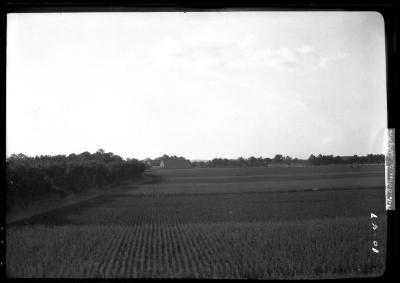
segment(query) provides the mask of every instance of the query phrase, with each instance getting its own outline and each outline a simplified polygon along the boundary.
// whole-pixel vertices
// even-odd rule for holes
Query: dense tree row
[[[337,156],[329,155],[323,155],[319,154],[318,156],[311,155],[308,160],[311,165],[317,165],[340,164],[383,164],[385,161],[385,156],[382,154],[369,154],[365,156],[357,156],[357,155],[346,157]]]
[[[211,160],[207,161],[196,161],[192,162],[192,166],[197,167],[238,167],[259,166],[267,166],[268,162],[272,160],[268,158],[265,159],[261,158],[256,158],[252,157],[248,159],[245,159],[241,157],[237,159],[217,158],[215,158]]]
[[[272,164],[294,164],[303,162],[295,157],[294,159],[289,156],[285,156],[278,154],[273,158],[267,158],[257,157],[259,158],[253,157],[246,158],[240,157],[236,159],[219,158],[215,158],[211,160],[207,161],[193,161],[192,164],[195,167],[253,167],[268,166]]]
[[[9,208],[18,202],[20,203],[24,202],[47,195],[55,194],[64,195],[70,192],[77,193],[92,187],[98,187],[111,184],[118,184],[124,181],[136,179],[144,172],[145,168],[144,164],[135,159],[130,159],[124,160],[119,156],[112,153],[107,153],[103,150],[99,150],[93,154],[86,152],[79,154],[48,156],[43,156],[29,157],[23,154],[13,155],[6,159],[7,179],[7,204]]]
[[[281,165],[293,165],[302,164],[317,165],[340,164],[381,164],[385,162],[385,158],[383,154],[369,154],[365,156],[358,156],[356,155],[348,157],[328,155],[323,155],[319,154],[318,156],[311,155],[308,160],[304,160],[287,156],[283,156],[281,153],[272,158],[253,157],[247,158],[240,157],[236,159],[217,158],[207,161],[193,161],[191,166],[198,167],[253,167]]]

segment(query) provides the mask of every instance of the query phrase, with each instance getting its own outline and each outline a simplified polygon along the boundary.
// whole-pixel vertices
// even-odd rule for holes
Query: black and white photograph
[[[118,278],[265,279],[327,279],[379,277],[386,271],[387,225],[387,205],[385,195],[385,157],[388,149],[387,66],[384,17],[375,11],[253,11],[47,12],[7,13],[6,124],[6,277],[13,278],[113,279]]]

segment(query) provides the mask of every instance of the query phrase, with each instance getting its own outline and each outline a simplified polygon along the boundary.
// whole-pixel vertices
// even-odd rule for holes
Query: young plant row
[[[124,225],[43,226],[39,225],[18,227],[8,230],[7,257],[7,276],[15,277],[112,278],[220,278],[243,279],[253,278],[264,279],[306,279],[372,276],[379,276],[385,269],[385,230],[378,234],[381,251],[378,255],[371,253],[369,219],[365,218],[344,218],[287,222],[233,223],[235,222],[190,224],[191,223],[162,224]]]

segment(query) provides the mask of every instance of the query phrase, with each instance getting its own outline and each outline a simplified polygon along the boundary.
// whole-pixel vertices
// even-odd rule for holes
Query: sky
[[[383,135],[387,125],[385,39],[383,17],[377,12],[254,12],[214,12],[46,13],[8,14],[7,25],[6,154],[23,153],[28,155],[81,153],[85,151],[94,152],[101,148],[127,158],[154,158],[164,154],[182,156],[191,159],[233,158],[254,156],[272,157],[277,153],[307,159],[311,154],[360,155],[371,153],[383,153]]]

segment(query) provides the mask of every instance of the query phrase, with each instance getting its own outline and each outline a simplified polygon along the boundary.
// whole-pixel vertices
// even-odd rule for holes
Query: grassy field
[[[384,166],[351,167],[347,166],[321,166],[297,168],[216,168],[168,170],[164,169],[148,171],[148,182],[140,185],[133,184],[124,191],[101,196],[12,223],[7,226],[7,274],[11,277],[62,277],[73,278],[160,277],[181,278],[324,278],[378,276],[385,270],[386,220],[384,206]],[[374,233],[371,227],[370,212],[377,214],[379,229]],[[374,254],[371,249],[374,239],[378,240],[380,253]]]

